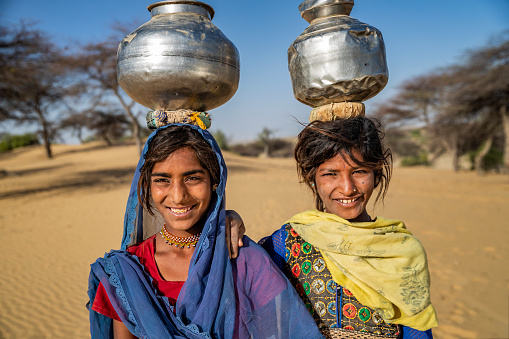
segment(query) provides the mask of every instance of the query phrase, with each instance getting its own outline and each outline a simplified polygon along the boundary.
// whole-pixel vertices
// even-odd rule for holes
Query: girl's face
[[[366,210],[366,206],[373,192],[375,176],[373,170],[368,168],[360,167],[352,161],[350,157],[345,154],[343,159],[342,154],[337,154],[336,156],[324,162],[317,168],[315,180],[316,189],[325,207],[325,211],[336,215],[353,222],[359,222],[372,221]],[[357,151],[352,151],[353,155],[358,159],[364,161]]]
[[[187,147],[179,149],[168,156],[165,160],[154,165],[151,175],[151,193],[154,204],[157,209],[165,219],[167,231],[176,236],[184,237],[202,232],[203,225],[200,221],[207,210],[211,200],[212,192],[210,175],[206,169],[202,167],[198,160],[195,152]]]

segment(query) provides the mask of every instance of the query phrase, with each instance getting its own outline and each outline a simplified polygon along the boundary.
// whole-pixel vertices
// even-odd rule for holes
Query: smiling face
[[[353,222],[361,222],[372,221],[366,210],[366,206],[373,192],[375,176],[373,170],[368,168],[359,166],[347,155],[337,154],[337,155],[321,164],[317,169],[315,178],[316,190],[323,203],[326,212],[331,213]],[[354,151],[353,156],[362,161],[363,160],[359,153]]]
[[[151,195],[154,205],[164,218],[166,222],[166,228],[172,235],[183,237],[200,233],[203,227],[203,222],[202,218],[205,214],[211,201],[212,193],[212,186],[210,174],[199,162],[195,151],[187,147],[177,150],[169,155],[164,161],[154,164],[150,178],[150,185]]]

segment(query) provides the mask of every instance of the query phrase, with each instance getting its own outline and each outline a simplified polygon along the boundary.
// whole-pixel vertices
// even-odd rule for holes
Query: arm
[[[96,312],[112,319],[113,329],[113,338],[118,339],[129,339],[136,338],[127,328],[121,320],[116,312],[102,283],[99,283],[95,297],[91,309]]]
[[[136,338],[127,328],[122,322],[115,320],[113,320],[113,335],[114,339],[136,339]]]
[[[225,230],[226,242],[228,245],[228,250],[230,255],[230,259],[235,259],[238,255],[238,249],[244,245],[242,239],[245,233],[245,227],[242,219],[236,211],[232,210],[226,210],[226,225]]]

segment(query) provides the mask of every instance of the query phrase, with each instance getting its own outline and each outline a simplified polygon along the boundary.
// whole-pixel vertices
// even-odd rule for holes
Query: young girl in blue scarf
[[[209,133],[195,126],[176,124],[157,129],[148,138],[134,176],[126,209],[121,250],[112,251],[92,264],[89,284],[91,338],[318,338],[322,337],[309,313],[291,285],[272,262],[263,249],[246,237],[236,260],[229,260],[225,236],[225,221],[224,196],[227,172],[219,147]]]
[[[429,275],[424,248],[401,221],[378,217],[372,218],[368,213],[366,207],[375,188],[379,188],[377,199],[386,195],[391,175],[391,152],[382,145],[383,134],[372,120],[362,117],[323,122],[317,121],[310,124],[299,134],[295,152],[299,177],[314,193],[317,208],[297,214],[270,237],[264,238],[260,242],[278,266],[290,280],[313,316],[322,333],[328,338],[379,338],[432,339],[431,328],[437,326],[437,319],[429,296]]]

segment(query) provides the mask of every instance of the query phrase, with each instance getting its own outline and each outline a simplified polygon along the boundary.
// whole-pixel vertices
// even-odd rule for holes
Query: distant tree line
[[[458,170],[460,157],[469,154],[476,170],[480,175],[488,167],[497,167],[506,171],[509,167],[509,32],[503,32],[500,36],[485,47],[467,52],[462,62],[440,70],[408,80],[399,89],[396,95],[376,108],[375,116],[380,120],[385,128],[388,141],[395,153],[401,156],[406,164],[424,164],[431,163],[443,153],[452,154],[453,169]]]
[[[275,135],[276,131],[268,128],[264,127],[257,137],[257,139],[251,142],[239,143],[231,144],[229,138],[220,130],[219,130],[213,134],[215,139],[219,146],[224,151],[230,151],[240,155],[254,157],[262,157],[266,158],[271,157],[289,157],[293,156],[294,146],[294,141],[282,138],[276,138]]]

